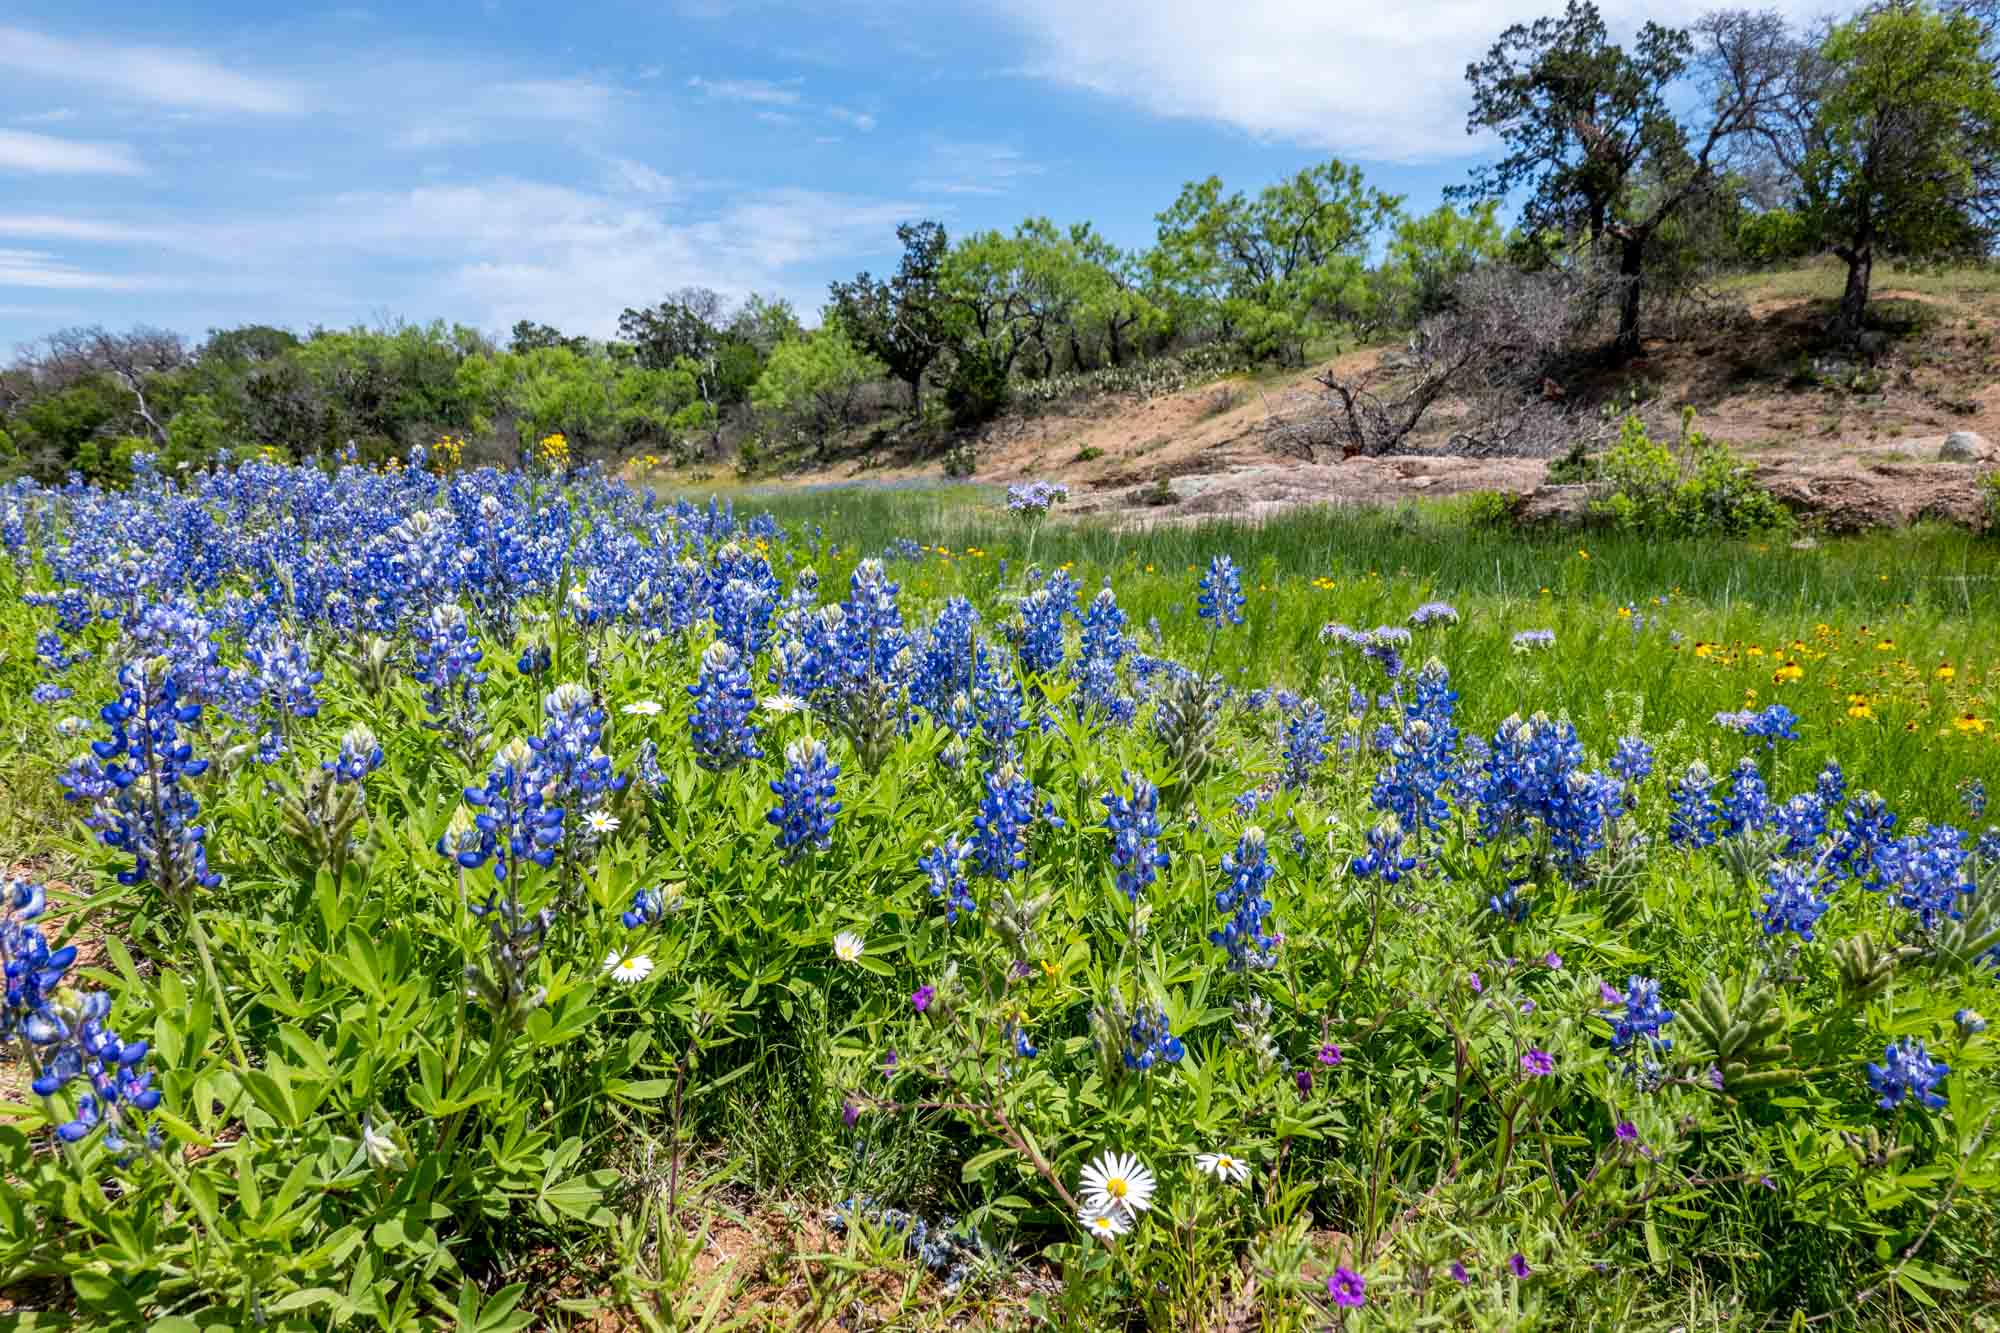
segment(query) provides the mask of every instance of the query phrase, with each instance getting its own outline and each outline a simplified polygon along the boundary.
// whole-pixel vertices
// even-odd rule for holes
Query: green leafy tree
[[[2000,46],[1991,27],[1966,9],[1940,10],[1924,3],[1889,3],[1863,12],[1796,52],[1786,124],[1768,140],[1799,183],[1800,211],[1809,230],[1848,266],[1836,327],[1850,334],[1860,330],[1869,297],[1874,259],[1882,250],[1915,258],[1982,252],[2000,230]]]
[[[1335,159],[1267,188],[1253,199],[1239,192],[1225,195],[1219,177],[1188,183],[1172,206],[1158,216],[1158,242],[1150,257],[1153,276],[1187,327],[1210,323],[1253,353],[1295,363],[1302,360],[1306,342],[1336,322],[1359,314],[1367,306],[1366,257],[1373,238],[1395,215],[1401,199],[1367,187],[1360,169]]]
[[[542,348],[565,347],[578,352],[587,351],[590,340],[581,336],[568,337],[552,326],[524,319],[513,324],[510,334],[509,349],[518,352],[537,350]]]
[[[905,249],[894,274],[885,282],[864,271],[850,281],[830,283],[830,311],[860,347],[887,367],[892,376],[907,386],[912,412],[920,406],[923,377],[955,345],[956,314],[945,277],[949,243],[945,228],[936,221],[899,224],[897,234]]]
[[[733,316],[728,327],[729,332],[768,358],[780,344],[805,336],[805,330],[796,312],[789,301],[783,298],[766,298],[752,291]]]
[[[1579,240],[1617,264],[1619,312],[1615,349],[1626,356],[1638,350],[1642,287],[1650,254],[1666,223],[1693,199],[1716,186],[1723,157],[1773,115],[1782,98],[1784,28],[1775,16],[1737,12],[1711,15],[1693,32],[1646,22],[1629,50],[1612,41],[1596,4],[1571,0],[1563,15],[1510,26],[1465,75],[1473,93],[1467,133],[1496,133],[1507,150],[1500,159],[1476,169],[1469,183],[1447,192],[1454,198],[1497,200],[1525,191],[1520,226],[1530,239]],[[1691,128],[1676,112],[1675,86],[1691,73],[1700,77],[1703,111]]]
[[[1409,326],[1448,307],[1458,282],[1478,264],[1499,260],[1507,250],[1508,236],[1498,219],[1499,200],[1486,200],[1462,212],[1447,203],[1427,214],[1400,219],[1393,230],[1378,277],[1382,286],[1381,315],[1398,325]]]
[[[861,389],[885,374],[882,364],[857,348],[837,321],[830,321],[816,332],[780,343],[772,351],[751,393],[751,402],[760,410],[773,414],[809,437],[818,450],[832,433],[853,420]]]

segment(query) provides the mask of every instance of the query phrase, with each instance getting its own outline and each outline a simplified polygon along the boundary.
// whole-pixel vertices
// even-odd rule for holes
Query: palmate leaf
[[[1791,1046],[1779,1039],[1787,1027],[1784,1012],[1773,1003],[1775,992],[1767,979],[1745,980],[1725,989],[1719,977],[1711,976],[1703,985],[1694,1004],[1678,1015],[1695,1038],[1684,1045],[1681,1053],[1698,1069],[1705,1066],[1720,1072],[1723,1092],[1737,1092],[1768,1088],[1796,1081],[1804,1074],[1789,1065]]]

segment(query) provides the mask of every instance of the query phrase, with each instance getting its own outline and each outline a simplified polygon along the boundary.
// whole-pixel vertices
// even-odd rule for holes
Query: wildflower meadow
[[[1985,807],[1999,772],[1993,548],[1962,532],[1787,547],[1530,537],[1482,528],[1469,508],[1120,533],[1051,515],[1059,485],[951,501],[834,492],[696,505],[581,467],[547,443],[518,470],[460,468],[450,450],[379,469],[339,460],[157,473],[142,455],[129,489],[16,482],[0,493],[0,724],[5,726],[0,1285],[23,1328],[1320,1328],[1971,1327],[1994,1302],[2000,1106],[1988,1012],[2000,1017],[2000,840]]]

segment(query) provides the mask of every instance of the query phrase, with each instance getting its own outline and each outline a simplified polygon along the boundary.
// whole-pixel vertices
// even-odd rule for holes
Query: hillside
[[[1857,528],[1935,517],[1977,524],[1985,511],[1980,479],[2000,454],[2000,272],[1979,268],[1890,275],[1878,299],[1875,326],[1854,352],[1830,348],[1821,334],[1839,289],[1840,270],[1826,263],[1738,280],[1670,336],[1648,338],[1641,358],[1559,387],[1585,410],[1615,411],[1633,403],[1655,431],[1674,431],[1684,405],[1695,408],[1700,429],[1753,458],[1763,483],[1831,528]],[[1417,496],[1486,491],[1531,498],[1529,514],[1560,514],[1561,489],[1546,487],[1549,459],[1470,459],[1445,453],[1457,405],[1443,402],[1413,437],[1409,453],[1379,458],[1300,457],[1284,449],[1279,427],[1324,409],[1314,376],[1329,365],[1344,373],[1374,367],[1398,348],[1380,345],[1343,351],[1303,372],[1232,376],[1171,394],[1107,396],[1035,413],[1009,413],[974,435],[975,481],[1000,484],[1035,478],[1066,481],[1075,493],[1070,509],[1149,520],[1226,515],[1255,517],[1303,503],[1381,504]],[[938,461],[866,444],[859,432],[822,467],[784,477],[789,484],[847,480],[902,481],[939,475]],[[1952,432],[1971,432],[1990,442],[1968,461],[1940,462],[1940,447]]]

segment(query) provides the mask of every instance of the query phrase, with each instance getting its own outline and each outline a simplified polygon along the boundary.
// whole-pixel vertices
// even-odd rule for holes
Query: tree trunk
[[[1847,337],[1860,334],[1872,277],[1872,244],[1865,243],[1855,248],[1837,247],[1835,252],[1847,265],[1847,277],[1836,321],[1836,328]]]
[[[921,370],[906,379],[909,390],[910,409],[913,415],[921,411],[921,391],[922,371]]]
[[[1614,345],[1614,353],[1621,360],[1637,356],[1640,350],[1639,323],[1645,236],[1639,233],[1626,234],[1621,240],[1620,257],[1620,271],[1621,284],[1618,333]]]

